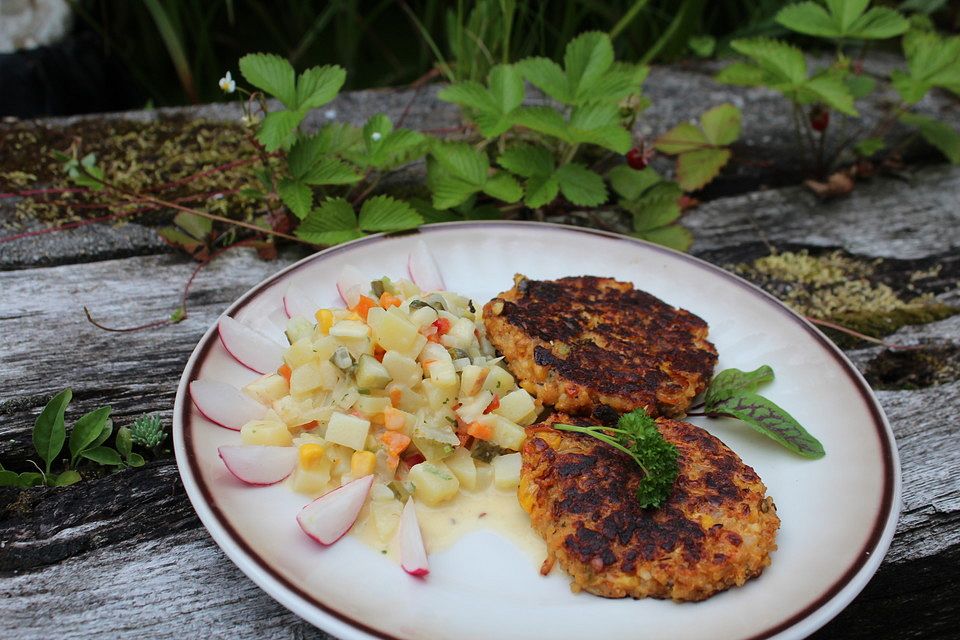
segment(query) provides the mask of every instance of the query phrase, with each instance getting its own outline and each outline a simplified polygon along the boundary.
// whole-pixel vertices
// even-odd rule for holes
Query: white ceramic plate
[[[785,408],[821,440],[828,455],[814,462],[796,457],[744,425],[732,421],[700,419],[696,422],[724,441],[758,472],[776,503],[782,524],[771,566],[758,579],[694,605],[652,600],[609,600],[569,591],[567,577],[557,568],[547,579],[540,576],[532,560],[496,534],[484,531],[466,537],[446,551],[431,556],[431,574],[424,580],[411,578],[392,562],[350,536],[325,549],[303,535],[294,518],[307,500],[281,485],[251,489],[233,480],[217,456],[217,446],[239,443],[239,434],[213,425],[202,417],[189,400],[187,385],[196,378],[211,378],[241,385],[257,376],[233,360],[217,340],[216,325],[206,332],[189,360],[178,389],[174,415],[175,450],[183,483],[198,514],[214,539],[242,571],[278,601],[308,621],[341,638],[561,639],[691,638],[803,638],[826,623],[860,592],[880,564],[892,538],[900,507],[900,469],[892,432],[869,387],[838,349],[819,332],[768,295],[724,271],[689,256],[620,236],[555,225],[495,222],[430,225],[413,235],[375,236],[317,253],[258,285],[230,306],[225,313],[277,333],[283,294],[291,281],[313,292],[321,305],[340,306],[334,282],[344,264],[355,264],[367,277],[406,276],[406,259],[415,242],[423,238],[437,258],[448,288],[483,302],[511,286],[517,271],[537,280],[572,275],[603,275],[625,280],[705,319],[720,355],[718,369],[771,364],[778,378],[762,392]]]

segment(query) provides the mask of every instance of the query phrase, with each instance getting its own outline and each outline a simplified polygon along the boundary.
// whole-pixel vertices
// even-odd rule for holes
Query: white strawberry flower
[[[378,141],[382,139],[382,134],[379,132],[373,132],[371,135],[371,139],[374,141]]]
[[[230,71],[227,71],[224,77],[219,80],[219,85],[220,89],[226,93],[233,93],[236,89],[236,82],[232,78]]]

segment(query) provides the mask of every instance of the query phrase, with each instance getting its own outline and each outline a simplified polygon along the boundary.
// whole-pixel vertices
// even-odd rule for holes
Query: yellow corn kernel
[[[334,319],[332,311],[328,309],[318,309],[315,314],[315,318],[321,331],[324,335],[328,334],[330,329],[334,322]]]
[[[351,477],[358,478],[373,474],[376,460],[375,454],[369,451],[354,451],[351,460]]]
[[[307,443],[299,447],[299,462],[301,467],[306,470],[317,469],[324,458],[325,448],[322,444],[316,443]]]

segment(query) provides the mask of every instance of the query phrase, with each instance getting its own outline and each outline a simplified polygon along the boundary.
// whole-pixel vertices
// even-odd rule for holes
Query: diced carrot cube
[[[380,306],[384,309],[387,309],[391,306],[400,306],[402,303],[402,299],[389,293],[385,291],[381,295],[379,301]]]
[[[381,441],[385,446],[390,456],[397,456],[405,450],[411,441],[410,437],[395,431],[387,431],[380,436]]]
[[[284,363],[278,368],[277,373],[284,378],[289,385],[291,378],[292,374],[292,370],[288,364]]]
[[[493,438],[493,430],[492,425],[475,422],[469,425],[467,429],[468,434],[480,440],[488,441]]]
[[[498,395],[494,395],[493,399],[488,406],[484,409],[483,413],[488,414],[500,407],[500,399]]]
[[[366,321],[369,310],[374,307],[378,306],[377,301],[367,296],[361,295],[357,304],[349,310],[361,316],[359,317],[365,321]]]

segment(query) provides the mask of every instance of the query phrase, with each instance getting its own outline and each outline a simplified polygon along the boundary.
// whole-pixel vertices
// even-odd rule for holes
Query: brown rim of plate
[[[732,282],[754,295],[758,294],[792,322],[802,327],[832,356],[856,387],[869,410],[880,442],[884,466],[882,500],[868,540],[854,562],[833,585],[799,612],[778,624],[745,640],[764,640],[784,631],[804,620],[833,599],[861,570],[877,549],[889,520],[894,514],[896,464],[883,413],[870,388],[851,366],[842,353],[826,336],[771,295],[743,279],[699,258],[638,239],[609,232],[567,225],[521,221],[495,221],[491,222],[454,222],[425,225],[416,233],[428,234],[434,231],[460,227],[478,231],[487,228],[520,226],[571,233],[583,233],[631,243],[692,263]],[[211,492],[200,471],[193,447],[190,416],[192,403],[185,397],[181,404],[180,420],[183,427],[183,441],[191,474],[213,516],[244,554],[285,589],[336,619],[370,635],[387,640],[401,640],[333,609],[293,583],[282,573],[269,564],[248,544],[218,507]],[[256,285],[229,307],[223,314],[233,316],[251,301],[259,292],[292,273],[349,249],[358,243],[378,242],[392,236],[378,234],[324,250],[295,263]],[[210,331],[193,352],[197,355],[181,377],[181,386],[196,379],[196,371],[205,359],[209,350],[218,338],[216,331]],[[836,611],[819,626],[823,626],[840,611]]]

